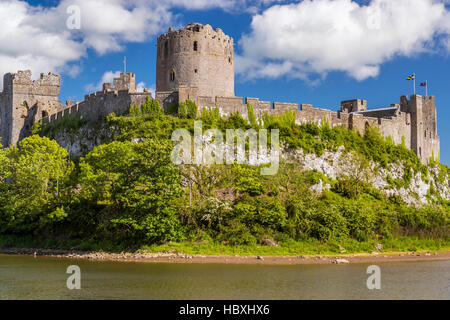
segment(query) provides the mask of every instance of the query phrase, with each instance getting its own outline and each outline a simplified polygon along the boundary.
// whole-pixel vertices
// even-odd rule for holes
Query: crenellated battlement
[[[60,76],[52,73],[45,74],[43,73],[40,74],[40,78],[36,80],[31,79],[32,74],[30,70],[26,70],[24,71],[19,71],[16,73],[9,73],[4,75],[4,92],[12,93],[14,91],[15,94],[29,94],[45,96],[52,97],[59,97],[60,81]]]
[[[218,43],[224,43],[233,44],[233,38],[227,35],[219,28],[212,29],[214,28],[209,24],[203,25],[199,23],[190,23],[183,28],[174,31],[173,28],[169,28],[168,32],[159,36],[158,41],[174,39],[186,37],[192,37],[198,35],[205,37],[208,39],[214,40]]]

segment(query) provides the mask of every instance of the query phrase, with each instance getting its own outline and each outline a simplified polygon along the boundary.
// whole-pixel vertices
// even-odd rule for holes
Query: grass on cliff
[[[52,122],[47,123],[37,122],[33,125],[32,132],[34,134],[38,134],[42,136],[46,136],[50,138],[54,138],[57,132],[61,132],[63,130],[68,133],[76,133],[84,126],[89,122],[78,115],[69,114],[62,118],[60,118]]]

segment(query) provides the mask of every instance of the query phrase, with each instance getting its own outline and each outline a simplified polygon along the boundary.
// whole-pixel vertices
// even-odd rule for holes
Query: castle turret
[[[156,92],[179,92],[181,88],[196,88],[196,92],[199,96],[214,97],[218,96],[225,97],[234,97],[234,58],[233,39],[224,34],[222,30],[218,28],[214,30],[210,25],[203,25],[196,23],[191,23],[182,29],[175,31],[171,28],[169,32],[158,37],[157,48],[157,61]]]

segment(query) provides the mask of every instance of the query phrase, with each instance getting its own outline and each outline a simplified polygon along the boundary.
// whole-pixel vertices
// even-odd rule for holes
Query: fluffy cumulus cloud
[[[40,72],[60,72],[75,76],[81,71],[80,59],[87,56],[88,49],[93,49],[99,56],[115,51],[123,50],[128,42],[143,42],[167,29],[169,25],[177,22],[177,17],[173,12],[173,8],[183,8],[191,10],[204,10],[214,8],[219,8],[229,11],[250,8],[260,10],[275,2],[279,2],[284,0],[265,0],[261,3],[256,0],[102,0],[61,0],[54,6],[48,7],[32,5],[22,0],[0,0],[0,76],[8,72],[14,72],[20,69],[30,69],[33,73],[34,77],[38,77]],[[4,79],[0,78],[0,88]],[[99,85],[90,85],[93,89]],[[78,21],[80,27],[75,29]]]
[[[251,32],[243,36],[239,42],[243,54],[236,57],[236,71],[248,78],[288,76],[307,79],[314,75],[324,76],[331,71],[343,71],[359,81],[379,75],[381,64],[398,56],[410,56],[421,52],[433,50],[446,45],[450,53],[450,14],[445,1],[431,0],[371,0],[364,6],[350,0],[304,0],[302,3],[275,5],[252,18]]]
[[[14,72],[19,69],[31,69],[36,78],[39,72],[47,71],[62,72],[75,76],[80,70],[79,59],[87,56],[87,48],[92,48],[100,55],[113,51],[122,50],[127,42],[136,42],[145,41],[148,37],[156,34],[169,24],[173,17],[167,6],[159,5],[151,5],[157,1],[148,1],[100,0],[96,1],[82,0],[62,0],[57,6],[51,7],[33,6],[24,1],[14,0],[0,0],[0,19],[2,26],[0,30],[0,75],[9,72]]]

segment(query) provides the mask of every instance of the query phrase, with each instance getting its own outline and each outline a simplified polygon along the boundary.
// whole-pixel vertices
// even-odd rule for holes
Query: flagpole
[[[414,96],[416,93],[416,85],[415,80],[416,82],[415,77],[415,72],[413,75],[413,80],[414,92]]]

